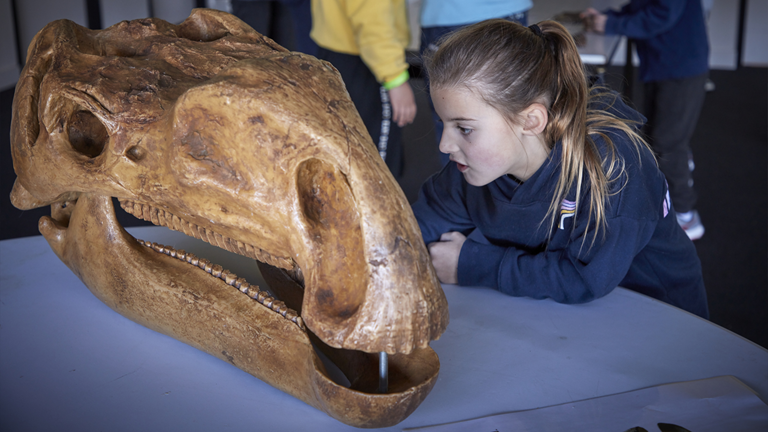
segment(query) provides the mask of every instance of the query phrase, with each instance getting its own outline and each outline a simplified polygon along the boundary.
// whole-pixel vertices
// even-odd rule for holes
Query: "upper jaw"
[[[269,226],[256,226],[252,220],[248,230],[232,225],[230,219],[213,220],[210,214],[204,217],[184,214],[166,206],[158,207],[138,201],[122,200],[121,205],[131,214],[205,240],[217,246],[287,270],[301,277],[305,288],[302,316],[307,325],[319,338],[332,347],[372,352],[407,353],[416,348],[426,347],[430,340],[437,338],[447,323],[446,303],[426,253],[418,230],[402,193],[391,196],[377,189],[382,181],[350,181],[337,169],[323,161],[309,160],[298,169],[295,200],[285,203],[275,202],[271,209],[251,213],[271,217]],[[358,195],[377,196],[376,202],[356,199]],[[255,232],[269,233],[256,239]]]

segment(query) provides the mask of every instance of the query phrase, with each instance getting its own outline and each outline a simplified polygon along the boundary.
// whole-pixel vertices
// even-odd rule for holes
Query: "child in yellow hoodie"
[[[311,38],[319,45],[318,58],[328,61],[338,69],[350,95],[380,153],[395,178],[402,175],[403,156],[400,128],[412,122],[416,114],[416,103],[410,84],[405,52],[410,39],[405,0],[312,0],[312,25]]]

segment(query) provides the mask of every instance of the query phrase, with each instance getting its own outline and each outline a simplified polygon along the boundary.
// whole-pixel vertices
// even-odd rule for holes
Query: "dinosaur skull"
[[[335,348],[405,355],[424,348],[444,331],[448,321],[447,306],[407,200],[379,156],[334,67],[307,55],[287,51],[227,13],[197,8],[180,26],[155,19],[125,21],[102,31],[92,31],[65,20],[51,23],[34,38],[14,98],[11,138],[16,180],[11,198],[15,206],[22,209],[53,205],[53,221],[41,222],[41,230],[62,259],[94,290],[86,273],[100,271],[87,267],[87,254],[106,254],[115,235],[105,230],[103,247],[80,248],[79,259],[67,259],[65,248],[54,245],[69,221],[74,206],[86,196],[91,212],[102,211],[108,205],[91,205],[99,197],[116,197],[127,212],[287,271],[304,288],[300,318],[321,341]],[[116,269],[122,256],[113,255]]]

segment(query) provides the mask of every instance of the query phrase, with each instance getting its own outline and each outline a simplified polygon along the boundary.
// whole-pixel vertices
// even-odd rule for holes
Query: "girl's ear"
[[[548,113],[546,107],[540,103],[533,103],[522,112],[525,120],[523,131],[524,134],[533,135],[540,135],[544,130],[548,121]]]

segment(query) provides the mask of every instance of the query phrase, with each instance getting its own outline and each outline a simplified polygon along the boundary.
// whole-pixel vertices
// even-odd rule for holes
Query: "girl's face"
[[[543,164],[546,153],[541,157],[541,150],[524,144],[530,141],[524,134],[523,126],[513,125],[498,111],[489,105],[473,92],[465,88],[432,88],[431,94],[435,110],[444,124],[444,128],[439,147],[440,151],[449,155],[452,162],[456,164],[468,183],[474,186],[483,186],[506,174],[510,174],[520,180],[525,181]],[[537,138],[536,145],[541,145]]]

